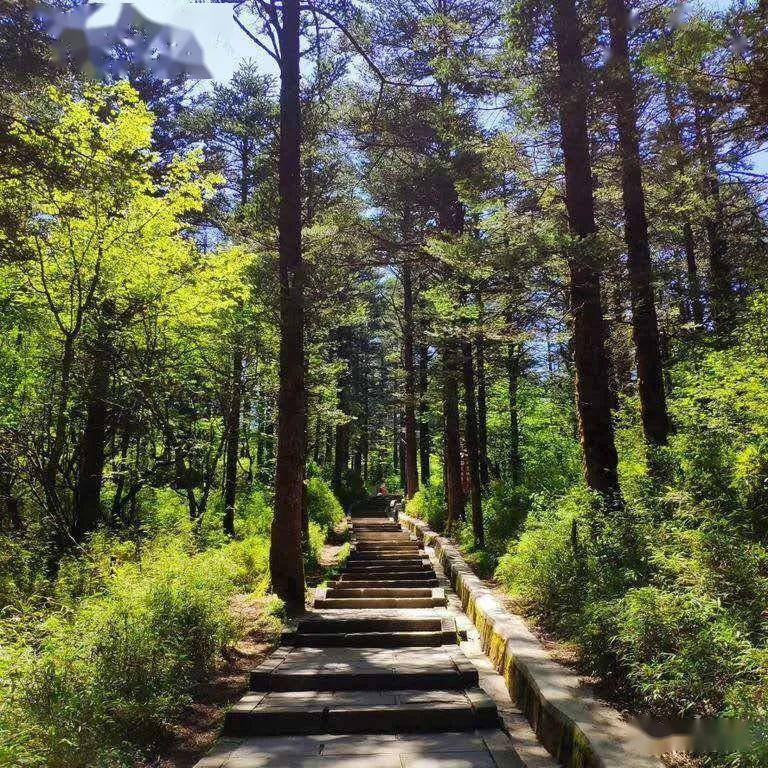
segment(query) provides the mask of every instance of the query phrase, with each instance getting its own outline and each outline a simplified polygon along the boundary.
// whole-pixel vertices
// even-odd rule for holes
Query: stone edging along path
[[[476,576],[450,541],[430,530],[426,523],[401,513],[398,521],[416,535],[425,545],[433,548],[462,604],[464,610],[479,631],[483,649],[506,682],[512,696],[549,752],[568,768],[661,768],[661,759],[643,754],[647,739],[641,731],[625,721],[617,711],[599,702],[572,671],[555,662],[520,618],[506,611],[490,589]]]

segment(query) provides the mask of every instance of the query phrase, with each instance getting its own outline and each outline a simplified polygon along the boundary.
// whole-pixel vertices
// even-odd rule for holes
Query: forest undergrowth
[[[494,480],[483,505],[486,546],[475,548],[470,520],[460,521],[451,532],[480,576],[496,579],[530,619],[550,635],[577,646],[581,671],[598,678],[617,703],[657,717],[736,717],[763,724],[757,734],[764,739],[768,704],[768,637],[765,626],[768,601],[768,358],[760,339],[766,339],[765,293],[752,298],[735,341],[716,348],[700,343],[671,369],[670,410],[677,429],[668,447],[659,451],[651,474],[643,447],[637,399],[625,397],[618,414],[617,440],[624,504],[612,509],[584,485],[580,470],[578,438],[548,392],[528,382],[520,396],[523,467],[520,483]],[[407,513],[428,521],[433,530],[446,530],[446,512],[442,484],[423,487],[407,505]],[[758,742],[751,755],[711,760],[717,764],[763,766],[768,760],[765,741]]]
[[[254,487],[239,499],[235,540],[230,540],[221,532],[222,500],[214,497],[210,513],[199,523],[191,523],[186,503],[171,489],[148,490],[140,499],[141,517],[136,530],[129,534],[98,531],[82,547],[60,561],[55,574],[46,579],[46,551],[35,545],[35,531],[28,531],[25,540],[4,535],[0,568],[0,601],[5,606],[0,621],[0,765],[16,768],[20,766],[129,766],[141,764],[142,756],[165,739],[192,699],[196,686],[211,677],[225,652],[243,636],[242,612],[233,609],[233,601],[269,597],[269,529],[273,514],[265,491]],[[343,520],[341,506],[321,479],[308,481],[310,532],[306,556],[308,571],[316,567],[329,532]],[[259,624],[266,636],[277,637],[281,625],[282,603],[274,596],[263,602]]]

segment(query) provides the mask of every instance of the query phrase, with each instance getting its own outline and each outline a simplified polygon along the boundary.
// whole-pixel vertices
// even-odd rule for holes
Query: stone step
[[[392,580],[395,574],[405,574],[409,578],[436,578],[436,575],[432,567],[428,565],[419,565],[413,566],[401,565],[395,566],[378,564],[370,565],[364,567],[353,565],[345,569],[341,574],[342,578],[362,576],[369,580],[374,580],[379,578]]]
[[[328,583],[329,589],[358,589],[381,588],[412,589],[422,589],[440,586],[437,578],[431,579],[426,578],[420,579],[393,579],[383,578],[380,580],[358,579],[345,580],[341,579],[334,581]]]
[[[196,768],[310,768],[519,768],[535,765],[532,761],[522,760],[509,738],[501,729],[480,729],[474,733],[456,732],[393,734],[315,734],[304,737],[286,736],[248,738],[241,740],[225,738],[197,764]],[[556,768],[554,761],[539,760],[534,763],[539,768]]]
[[[456,632],[456,622],[453,618],[434,615],[414,616],[401,616],[397,615],[381,616],[374,615],[360,617],[308,618],[302,619],[297,623],[296,630],[301,633],[338,633],[381,631],[392,632],[417,631],[436,631],[447,630]]]
[[[387,506],[380,509],[375,509],[357,510],[351,511],[349,516],[353,520],[376,520],[381,519],[389,521],[391,518],[389,507]]]
[[[406,571],[407,570],[417,570],[425,568],[431,569],[431,564],[429,560],[425,558],[410,558],[408,559],[396,558],[384,561],[370,560],[365,559],[359,560],[348,560],[344,568],[345,571],[351,570],[370,569]]]
[[[424,598],[411,598],[407,597],[397,598],[318,598],[314,600],[313,606],[318,609],[417,609],[442,607],[446,605],[446,599]]]
[[[344,598],[355,597],[359,598],[372,597],[436,597],[435,592],[442,592],[442,590],[420,587],[415,588],[409,587],[389,587],[385,586],[367,587],[330,587],[325,591],[325,596],[329,598]]]
[[[356,532],[381,532],[402,533],[404,532],[400,525],[396,523],[387,521],[373,522],[366,522],[358,520],[351,522],[352,530]]]
[[[404,551],[382,550],[360,550],[353,548],[350,553],[350,557],[346,562],[350,562],[355,559],[360,560],[384,559],[388,561],[395,561],[400,560],[421,562],[423,561],[430,562],[429,556],[421,549]]]
[[[367,569],[354,569],[342,572],[340,576],[340,580],[345,581],[354,581],[361,580],[372,581],[378,578],[389,581],[405,581],[417,579],[435,579],[436,576],[433,569],[424,567],[406,570],[374,567]]]
[[[369,632],[341,634],[337,633],[319,634],[286,633],[281,640],[284,644],[305,648],[398,648],[414,646],[427,647],[436,647],[456,642],[456,634],[434,631],[415,631],[411,632]]]
[[[377,560],[396,561],[400,560],[407,561],[415,561],[419,562],[428,559],[420,550],[406,551],[381,551],[353,550],[348,561]]]
[[[357,543],[374,544],[389,546],[400,544],[406,547],[416,543],[413,539],[407,537],[389,538],[396,534],[361,534],[355,533],[353,536]]]
[[[458,635],[455,619],[433,616],[416,618],[409,617],[385,618],[370,617],[329,619],[306,619],[299,622],[295,632],[287,631],[282,634],[282,645],[309,648],[353,647],[358,648],[400,648],[410,646],[433,647],[446,644],[456,644]]]
[[[427,690],[431,689],[458,690],[478,685],[478,671],[456,645],[435,648],[369,649],[362,648],[324,649],[280,647],[250,674],[251,691],[288,691],[311,690],[326,691],[349,690]]]
[[[492,700],[480,688],[471,688],[465,691],[448,690],[360,691],[328,692],[250,692],[226,713],[224,735],[238,737],[328,733],[333,734],[467,731],[498,726],[498,712]]]
[[[362,540],[358,539],[354,547],[359,550],[372,551],[408,550],[421,550],[420,544],[414,541],[406,542],[382,542]]]
[[[257,692],[274,691],[340,691],[363,690],[430,690],[434,689],[459,690],[478,685],[478,674],[476,670],[463,674],[455,670],[449,671],[375,672],[357,671],[353,673],[316,671],[288,673],[278,672],[269,673],[256,671],[250,674],[250,689]]]

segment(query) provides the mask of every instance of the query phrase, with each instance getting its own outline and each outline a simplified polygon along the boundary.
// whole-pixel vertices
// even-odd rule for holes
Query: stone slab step
[[[423,550],[418,548],[412,549],[392,549],[378,550],[360,549],[356,547],[352,551],[350,557],[359,559],[364,558],[372,559],[374,558],[399,559],[425,559],[428,557]]]
[[[355,549],[362,551],[419,551],[421,548],[418,542],[383,542],[360,540],[358,539],[355,545]]]
[[[428,690],[432,689],[457,690],[478,686],[478,671],[457,646],[443,646],[435,648],[370,649],[345,648],[340,650],[280,648],[251,673],[251,691],[288,691],[311,690],[327,691],[346,690]]]
[[[367,522],[359,520],[355,520],[350,523],[352,530],[356,532],[367,532],[365,531],[376,532],[402,533],[404,532],[401,526],[397,523],[385,521]]]
[[[383,578],[379,580],[354,579],[348,580],[339,579],[328,583],[329,589],[368,589],[372,588],[376,589],[383,588],[408,589],[425,589],[439,586],[439,582],[437,578],[431,579],[393,579]]]
[[[398,587],[376,586],[374,587],[328,587],[325,593],[325,597],[330,598],[347,598],[354,597],[358,598],[375,597],[444,597],[443,589],[435,588],[436,589],[420,587],[415,588],[409,587]]]
[[[388,507],[377,510],[368,509],[364,510],[351,511],[349,516],[354,520],[374,520],[378,519],[391,520],[390,512]]]
[[[478,685],[477,669],[465,675],[455,671],[371,672],[338,673],[312,670],[308,672],[284,673],[270,673],[255,671],[251,673],[250,686],[251,691],[340,691],[363,690],[431,690],[437,688],[447,690],[459,690]]]
[[[340,573],[340,581],[375,581],[378,576],[381,580],[392,581],[405,581],[425,579],[434,580],[436,576],[432,568],[422,568],[406,570],[384,568],[386,569],[377,569],[354,569]]]
[[[301,619],[296,626],[296,631],[302,633],[327,633],[372,632],[439,631],[443,630],[456,631],[456,622],[452,617],[428,616],[388,616],[382,617],[376,616],[333,618],[311,618]]]
[[[375,569],[384,570],[388,569],[400,571],[431,567],[431,562],[427,559],[419,559],[421,558],[407,559],[398,558],[394,559],[389,559],[385,562],[381,562],[362,560],[348,560],[343,570]]]
[[[239,737],[329,733],[333,734],[462,731],[496,727],[499,721],[496,705],[480,688],[470,688],[466,691],[434,690],[315,692],[301,691],[297,692],[249,693],[227,712],[224,728],[225,735]]]
[[[381,551],[353,550],[347,562],[366,561],[376,560],[389,562],[393,561],[412,562],[423,562],[427,559],[424,553],[420,550],[406,551]]]
[[[456,633],[433,631],[415,631],[411,632],[391,632],[339,633],[319,634],[287,633],[282,636],[281,642],[297,647],[310,648],[399,648],[411,646],[432,647],[455,643],[457,639]]]
[[[432,617],[418,618],[373,618],[306,619],[299,622],[295,631],[285,631],[282,636],[281,645],[308,648],[330,648],[339,647],[362,648],[401,648],[409,646],[432,647],[457,643],[459,635],[454,618]]]
[[[455,732],[395,734],[359,734],[349,735],[317,734],[304,736],[266,737],[239,739],[228,738],[220,740],[197,765],[196,768],[522,768],[530,763],[521,760],[508,736],[500,729],[483,729],[472,732]],[[555,763],[537,763],[536,766],[549,766]]]
[[[390,609],[418,609],[444,607],[447,599],[421,598],[402,597],[398,598],[380,598],[323,598],[315,599],[313,603],[314,607],[320,609],[375,609],[379,608]]]

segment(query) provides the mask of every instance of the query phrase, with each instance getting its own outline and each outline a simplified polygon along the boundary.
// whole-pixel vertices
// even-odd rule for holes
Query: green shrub
[[[312,520],[309,520],[309,537],[307,545],[306,564],[309,569],[314,570],[320,565],[322,552],[326,539],[326,532],[319,524]]]
[[[718,602],[687,592],[681,593],[671,592],[652,587],[642,587],[631,591],[603,612],[603,621],[594,625],[594,636],[600,636],[602,644],[609,637],[609,645],[619,667],[625,671],[627,678],[645,706],[654,713],[668,715],[712,715],[722,711],[729,690],[738,683],[749,678],[751,647],[741,626],[727,615]],[[592,650],[588,639],[586,649]]]
[[[442,484],[435,483],[423,486],[411,499],[406,501],[405,508],[405,514],[426,521],[432,530],[439,532],[444,530],[446,519],[446,514],[444,490]]]
[[[365,499],[368,495],[365,484],[360,474],[350,470],[343,475],[342,480],[341,487],[338,491],[338,499],[344,510],[348,510],[354,503]]]
[[[519,539],[511,543],[508,552],[500,560],[496,575],[506,588],[517,595],[550,626],[572,637],[580,632],[584,608],[594,601],[614,599],[649,576],[649,562],[647,522],[642,507],[613,509],[604,506],[599,496],[582,486],[577,486],[564,496],[554,499],[546,494],[534,497],[532,510],[527,517]]]
[[[261,596],[266,594],[270,584],[269,561],[269,553],[270,545],[269,538],[265,536],[252,535],[242,540],[235,540],[228,543],[223,551],[230,563],[236,567],[232,577],[233,583],[239,590]]]
[[[492,558],[497,559],[506,551],[508,542],[518,536],[531,507],[531,497],[526,488],[517,486],[510,482],[499,480],[493,484],[490,496],[483,501],[483,513],[486,548]]]
[[[44,580],[40,575],[44,570],[44,560],[36,542],[28,536],[16,535],[0,535],[0,606],[16,605],[25,601],[27,597],[36,590],[36,585],[41,587]]]
[[[324,536],[344,520],[344,511],[341,504],[325,481],[318,477],[308,479],[306,484],[307,492],[307,504],[309,520],[316,523]]]
[[[63,571],[55,593],[64,597],[61,608],[44,616],[25,615],[19,623],[29,628],[28,636],[14,635],[6,624],[0,654],[0,764],[62,767],[132,763],[137,748],[154,741],[171,717],[183,707],[194,683],[209,673],[220,650],[238,633],[228,608],[240,571],[225,549],[191,554],[184,540],[163,539],[148,546],[139,557],[117,542],[109,573],[100,570],[108,547],[103,539],[83,558],[87,563],[80,572],[71,564]],[[75,601],[78,592],[87,595]]]
[[[585,566],[579,546],[578,523],[586,518],[586,510],[593,502],[592,497],[583,489],[555,502],[539,496],[526,521],[524,531],[518,540],[511,543],[508,552],[501,558],[495,576],[511,592],[522,598],[535,613],[547,617],[547,621],[553,626],[569,632],[578,616],[584,597]]]
[[[251,536],[261,536],[269,538],[269,532],[272,525],[273,509],[265,489],[255,486],[246,493],[241,494],[238,498],[235,508],[235,533],[241,538],[245,539]]]

